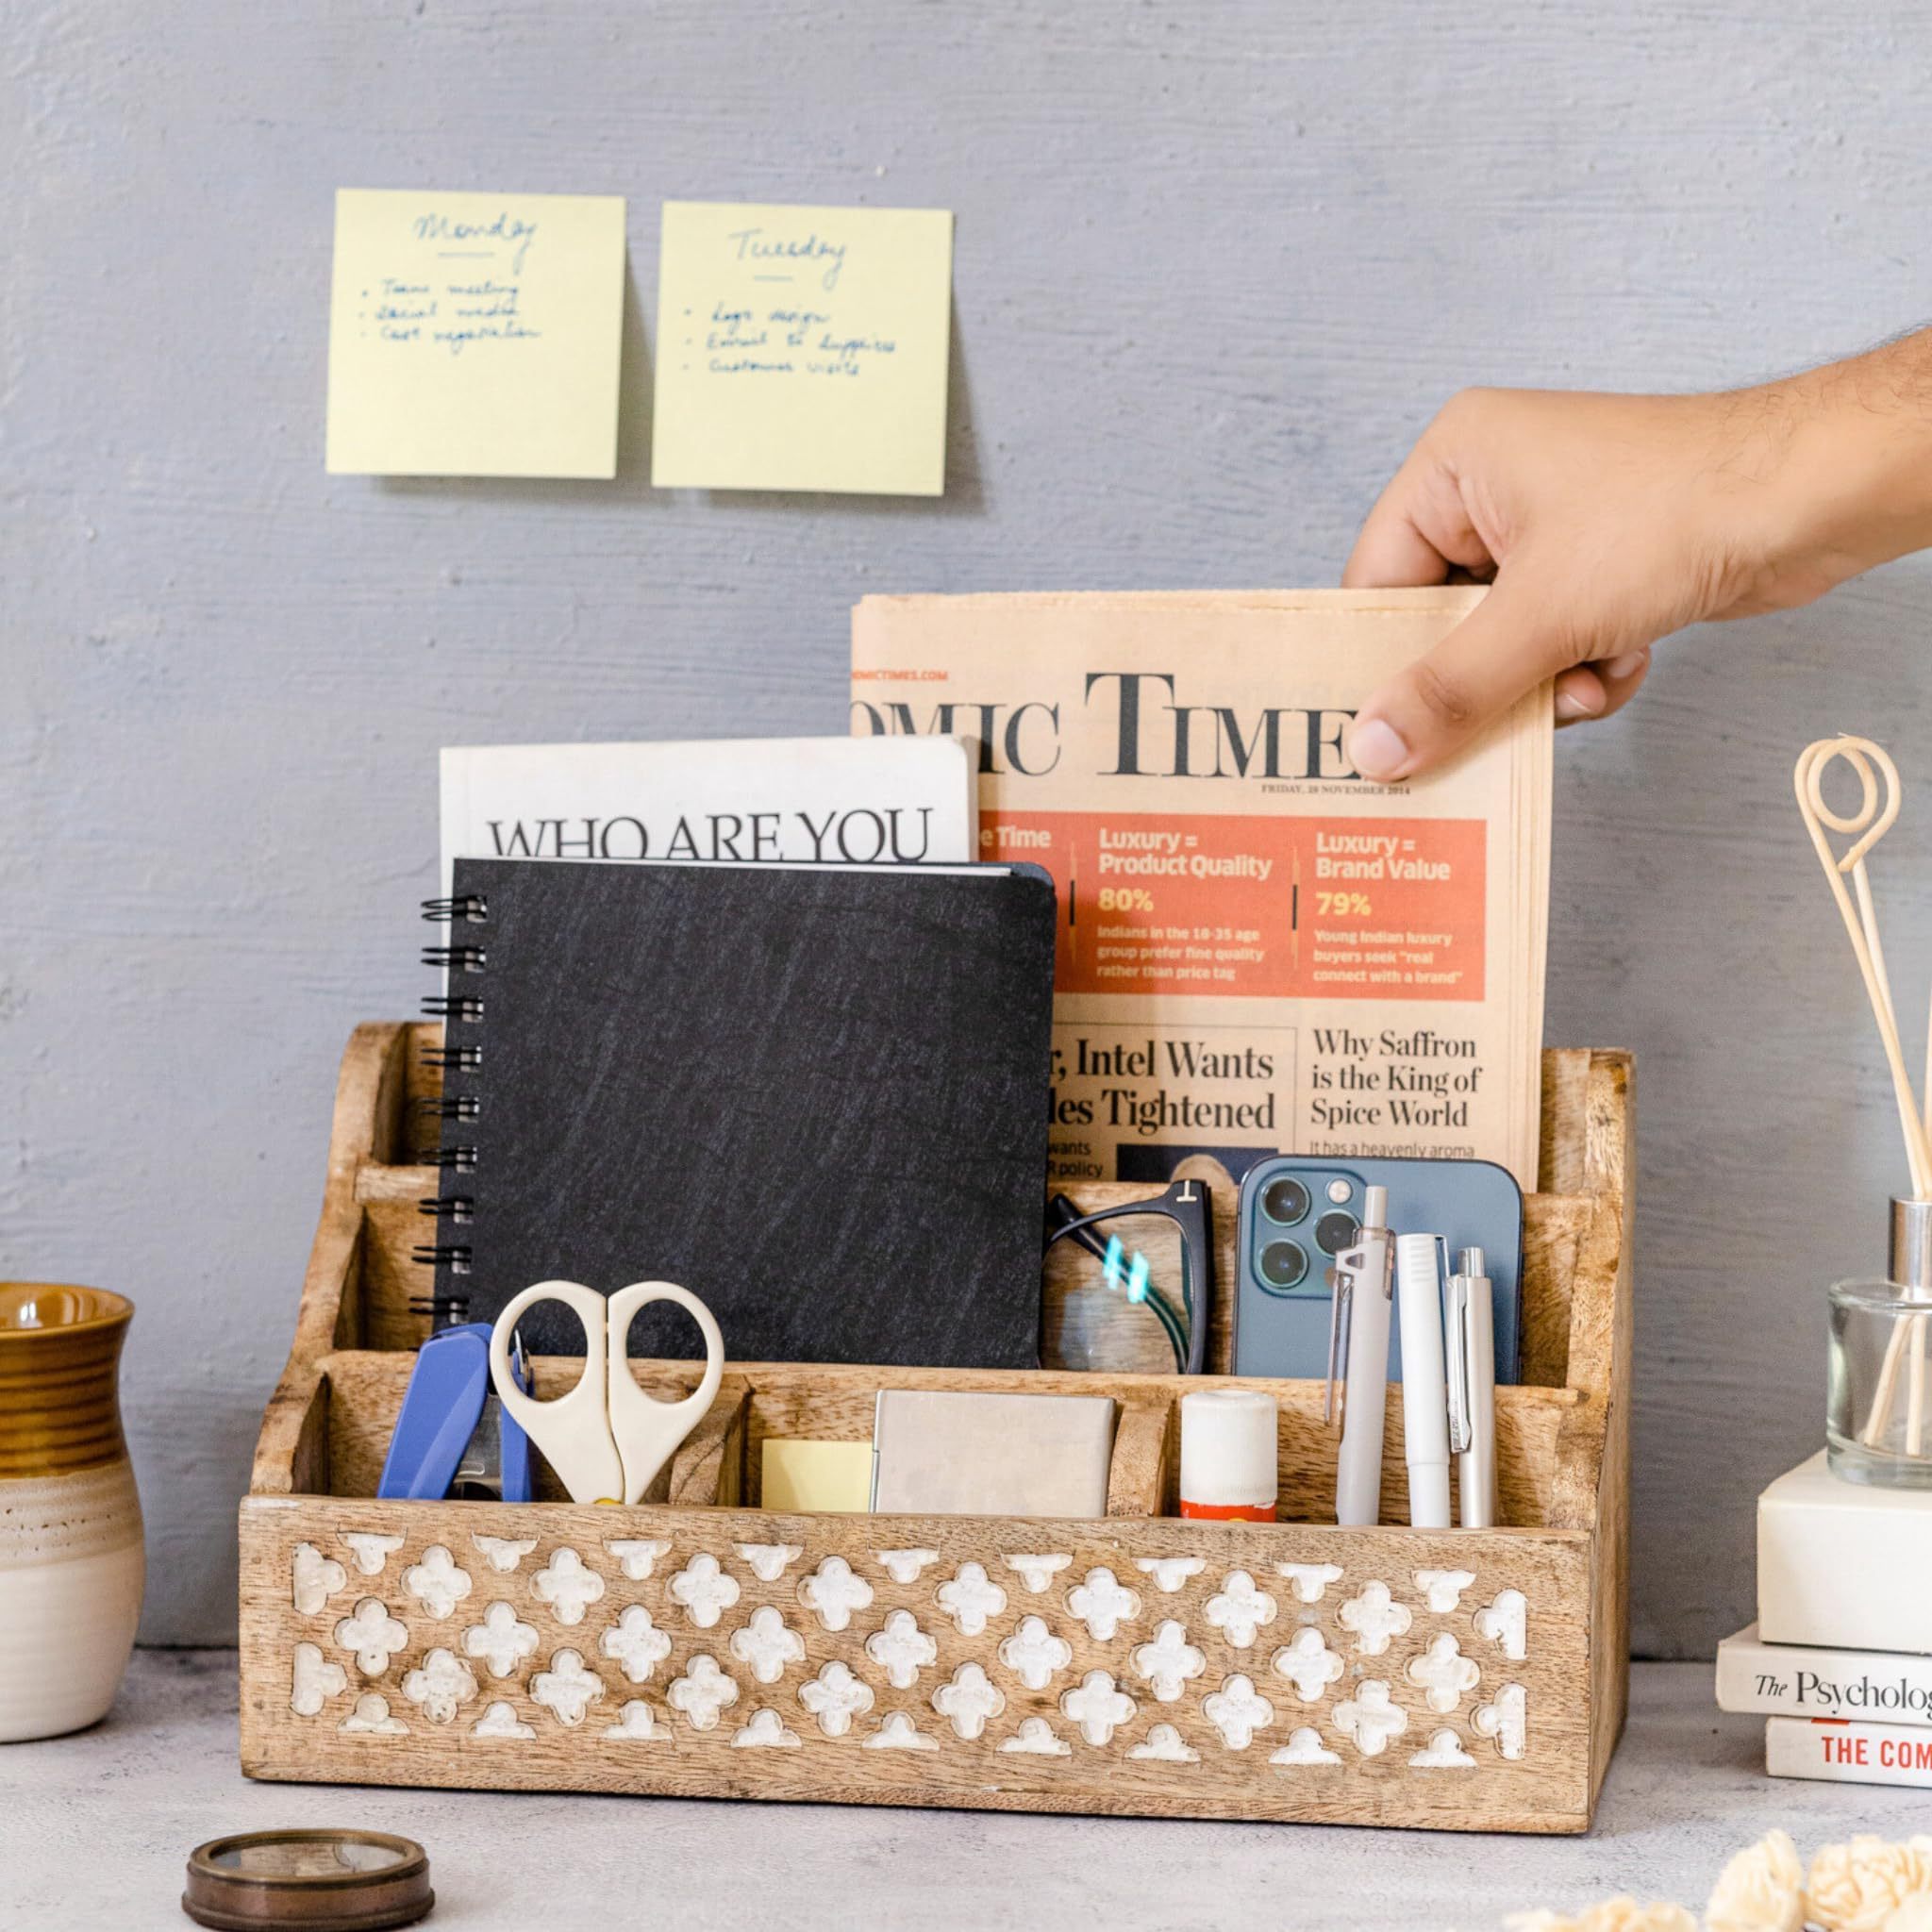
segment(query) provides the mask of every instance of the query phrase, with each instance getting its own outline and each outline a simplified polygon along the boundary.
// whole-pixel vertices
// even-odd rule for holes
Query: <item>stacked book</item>
[[[1717,1702],[1727,1711],[1766,1714],[1766,1768],[1770,1775],[1932,1788],[1932,1492],[1859,1486],[1833,1477],[1823,1452],[1774,1482],[1758,1499],[1758,1620],[1718,1646]]]

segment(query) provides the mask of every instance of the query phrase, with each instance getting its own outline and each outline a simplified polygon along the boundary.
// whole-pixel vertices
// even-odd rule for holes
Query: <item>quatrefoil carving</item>
[[[580,1653],[572,1648],[561,1648],[553,1656],[549,1671],[537,1673],[531,1679],[530,1694],[534,1702],[551,1710],[560,1724],[573,1728],[581,1723],[591,1705],[601,1701],[607,1692],[602,1680],[585,1666]]]
[[[358,1670],[366,1676],[378,1676],[387,1669],[391,1656],[408,1645],[408,1627],[391,1614],[381,1600],[366,1596],[358,1603],[352,1615],[341,1618],[335,1625],[334,1636],[337,1646],[353,1654]]]
[[[576,1549],[564,1545],[554,1552],[546,1567],[533,1577],[530,1589],[539,1601],[552,1608],[559,1624],[572,1626],[581,1622],[589,1606],[602,1598],[606,1586],[603,1576],[587,1566]]]
[[[310,1717],[318,1715],[328,1698],[346,1689],[346,1674],[340,1664],[325,1658],[320,1646],[313,1642],[302,1641],[293,1646],[291,1707],[298,1716]]]
[[[1145,1740],[1130,1747],[1126,1755],[1130,1759],[1174,1763],[1199,1763],[1199,1752],[1187,1744],[1175,1725],[1161,1722],[1151,1726]]]
[[[291,1598],[294,1609],[303,1616],[321,1611],[329,1596],[344,1588],[347,1580],[345,1567],[334,1558],[325,1557],[315,1545],[304,1541],[297,1543],[291,1556]]]
[[[1222,1690],[1203,1699],[1203,1713],[1215,1724],[1226,1748],[1236,1751],[1248,1749],[1256,1732],[1272,1724],[1274,1715],[1274,1705],[1257,1691],[1249,1675],[1236,1673],[1225,1679]]]
[[[1382,1679],[1364,1679],[1354,1697],[1337,1703],[1333,1714],[1337,1725],[1365,1757],[1379,1756],[1392,1739],[1407,1729],[1407,1712],[1391,1702],[1390,1685]]]
[[[1424,1592],[1428,1610],[1439,1615],[1453,1613],[1457,1607],[1462,1594],[1475,1580],[1473,1573],[1457,1569],[1426,1569],[1414,1572],[1414,1581]]]
[[[1250,1648],[1257,1641],[1259,1629],[1273,1623],[1278,1611],[1274,1596],[1258,1589],[1248,1571],[1238,1569],[1226,1574],[1222,1591],[1208,1600],[1204,1612],[1209,1624],[1222,1630],[1228,1643],[1236,1649]]]
[[[981,1737],[989,1721],[1005,1711],[1006,1694],[989,1679],[983,1668],[975,1660],[959,1664],[950,1681],[934,1689],[930,1700],[937,1713],[948,1719],[957,1736],[969,1742]]]
[[[1296,1600],[1303,1604],[1312,1604],[1322,1600],[1329,1584],[1340,1581],[1343,1574],[1342,1567],[1332,1563],[1308,1564],[1303,1563],[1280,1563],[1275,1566],[1279,1574],[1290,1582]]]
[[[1328,1647],[1319,1628],[1306,1625],[1286,1647],[1276,1651],[1272,1661],[1273,1670],[1291,1682],[1302,1704],[1318,1703],[1328,1686],[1341,1678],[1345,1667],[1342,1658]]]
[[[634,1684],[645,1682],[672,1650],[672,1639],[669,1633],[657,1627],[648,1608],[637,1603],[626,1607],[616,1623],[606,1629],[599,1640],[600,1655],[618,1663],[626,1680]]]
[[[403,1580],[406,1591],[423,1604],[430,1616],[440,1621],[449,1616],[471,1592],[473,1582],[468,1573],[457,1565],[449,1548],[437,1542],[425,1548],[421,1561],[406,1570]]]
[[[938,1646],[934,1639],[921,1629],[912,1612],[897,1607],[888,1614],[884,1626],[866,1640],[865,1650],[869,1658],[885,1670],[891,1687],[902,1690],[913,1687],[919,1672],[936,1662]]]
[[[802,1685],[797,1693],[801,1704],[813,1715],[825,1737],[841,1738],[849,1732],[856,1718],[871,1710],[875,1700],[872,1687],[855,1675],[844,1662],[834,1659],[823,1665],[817,1676]]]
[[[1505,1759],[1519,1760],[1524,1757],[1526,1749],[1526,1690],[1522,1684],[1513,1682],[1501,1686],[1492,1701],[1475,1708],[1473,1721],[1479,1733],[1493,1740]]]
[[[1150,1578],[1160,1592],[1170,1594],[1179,1591],[1187,1582],[1206,1569],[1206,1558],[1196,1556],[1171,1557],[1136,1558],[1136,1567]]]
[[[741,1542],[733,1545],[741,1558],[745,1561],[759,1581],[769,1583],[777,1580],[787,1566],[803,1556],[803,1547],[783,1543],[754,1543]]]
[[[990,1618],[1004,1612],[1008,1600],[1006,1591],[989,1578],[984,1567],[974,1560],[962,1563],[953,1579],[940,1587],[936,1599],[954,1623],[960,1635],[976,1636],[984,1632]]]
[[[1084,1581],[1069,1592],[1066,1605],[1073,1614],[1086,1624],[1091,1637],[1097,1642],[1109,1641],[1116,1636],[1120,1624],[1139,1616],[1142,1603],[1138,1592],[1120,1583],[1109,1567],[1100,1566],[1088,1570]]]
[[[1455,1711],[1465,1692],[1475,1688],[1480,1673],[1475,1661],[1461,1655],[1458,1641],[1451,1632],[1441,1632],[1435,1636],[1422,1654],[1410,1659],[1406,1672],[1409,1681],[1426,1687],[1426,1702],[1432,1710],[1443,1715]]]
[[[1511,1588],[1501,1591],[1491,1605],[1477,1611],[1473,1621],[1477,1636],[1500,1646],[1506,1658],[1520,1661],[1526,1656],[1526,1599],[1522,1591]]]
[[[1173,1703],[1182,1696],[1186,1683],[1201,1675],[1207,1664],[1203,1650],[1188,1641],[1183,1624],[1171,1618],[1159,1624],[1154,1640],[1137,1647],[1130,1657],[1135,1672],[1149,1682],[1156,1701]]]
[[[1078,1726],[1082,1738],[1091,1747],[1101,1748],[1110,1742],[1116,1729],[1131,1721],[1138,1707],[1133,1698],[1118,1689],[1112,1674],[1104,1670],[1088,1671],[1080,1685],[1064,1692],[1059,1702],[1063,1713]]]
[[[721,1711],[739,1702],[740,1690],[736,1681],[722,1671],[715,1657],[705,1652],[691,1657],[684,1674],[670,1684],[666,1692],[667,1705],[684,1714],[693,1730],[708,1731],[717,1727]]]
[[[1053,1675],[1072,1663],[1072,1644],[1053,1631],[1042,1617],[1029,1614],[999,1646],[999,1657],[1027,1690],[1045,1690]]]
[[[1051,1587],[1056,1575],[1070,1565],[1073,1557],[1065,1554],[1034,1554],[1030,1555],[1008,1555],[1003,1559],[1007,1567],[1020,1574],[1028,1591],[1035,1594],[1044,1593]]]
[[[788,1664],[804,1662],[807,1649],[803,1637],[787,1625],[779,1609],[768,1605],[755,1610],[748,1624],[732,1634],[728,1643],[733,1657],[750,1667],[756,1682],[768,1685],[780,1680]]]
[[[535,1627],[520,1620],[512,1604],[499,1598],[489,1606],[480,1624],[469,1626],[463,1633],[462,1647],[469,1657],[482,1661],[491,1675],[501,1677],[514,1676],[519,1663],[535,1653],[540,1638]]]
[[[430,1721],[441,1724],[453,1722],[459,1707],[474,1700],[478,1693],[475,1678],[468,1667],[448,1649],[437,1646],[429,1651],[419,1668],[408,1673],[402,1681],[403,1693],[420,1707]]]
[[[1386,1653],[1392,1638],[1407,1633],[1413,1617],[1407,1606],[1394,1601],[1388,1584],[1380,1581],[1369,1581],[1358,1595],[1341,1605],[1339,1614],[1342,1626],[1357,1635],[1358,1651],[1370,1657]]]
[[[854,1613],[870,1606],[875,1594],[872,1584],[853,1572],[845,1557],[834,1555],[824,1557],[814,1573],[801,1580],[797,1587],[798,1601],[816,1615],[824,1630],[835,1633],[846,1629]]]
[[[742,1591],[736,1578],[724,1570],[715,1556],[706,1551],[694,1554],[682,1571],[673,1577],[666,1587],[670,1599],[683,1607],[691,1624],[700,1628],[711,1628],[719,1623],[724,1612],[737,1604]]]
[[[669,1540],[648,1539],[605,1540],[604,1548],[619,1561],[623,1574],[630,1581],[646,1581],[653,1573],[657,1561],[670,1553],[672,1545]]]

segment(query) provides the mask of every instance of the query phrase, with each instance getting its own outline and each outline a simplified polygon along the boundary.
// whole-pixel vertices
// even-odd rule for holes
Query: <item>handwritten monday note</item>
[[[622,197],[346,191],[338,192],[329,349],[326,467],[330,473],[610,478],[615,475],[625,263],[625,203]]]
[[[663,206],[652,481],[657,486],[933,495],[943,493],[953,217],[947,211],[673,202]]]

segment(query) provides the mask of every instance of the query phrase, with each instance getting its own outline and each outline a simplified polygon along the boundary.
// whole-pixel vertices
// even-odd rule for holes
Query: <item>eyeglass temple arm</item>
[[[1155,1213],[1174,1221],[1186,1243],[1191,1234],[1181,1216],[1164,1206],[1164,1197],[1144,1203],[1133,1203],[1082,1216],[1068,1196],[1059,1193],[1051,1199],[1050,1209],[1062,1223],[1048,1235],[1046,1249],[1064,1237],[1072,1237],[1085,1251],[1105,1261],[1106,1246],[1090,1231],[1095,1223],[1140,1214]],[[1166,1330],[1179,1373],[1198,1373],[1198,1355],[1206,1340],[1193,1334],[1193,1305],[1187,1282],[1188,1270],[1184,1260],[1182,1290],[1188,1312],[1185,1319],[1150,1279],[1146,1291],[1148,1304]]]

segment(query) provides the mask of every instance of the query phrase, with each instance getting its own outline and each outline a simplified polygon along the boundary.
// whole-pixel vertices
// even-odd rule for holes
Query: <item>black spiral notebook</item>
[[[608,1294],[634,1280],[666,1279],[691,1289],[718,1317],[730,1358],[1002,1368],[1037,1365],[1055,933],[1053,884],[1031,866],[743,866],[458,859],[451,898],[425,909],[450,924],[449,945],[425,954],[448,969],[445,995],[427,1006],[445,1017],[436,1257],[438,1295],[468,1303],[461,1319],[491,1322],[518,1291],[547,1277],[579,1281]],[[681,1311],[653,1307],[633,1324],[633,1357],[701,1354],[696,1328]],[[520,1324],[532,1353],[581,1354],[582,1335],[568,1309],[546,1303]]]

